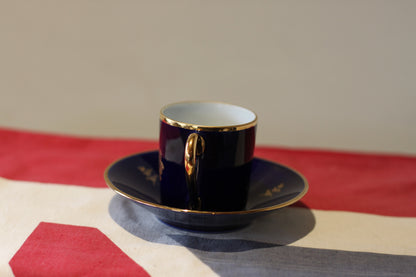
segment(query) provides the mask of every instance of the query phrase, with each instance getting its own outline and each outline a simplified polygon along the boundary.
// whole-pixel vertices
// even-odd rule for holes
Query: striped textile
[[[0,276],[306,276],[414,276],[416,267],[416,156],[330,151],[257,146],[255,156],[287,165],[302,173],[309,181],[310,189],[301,202],[258,219],[246,228],[227,232],[205,233],[177,229],[160,222],[152,214],[108,189],[103,178],[104,169],[114,160],[133,153],[157,149],[157,142],[152,140],[128,139],[88,138],[0,128]]]

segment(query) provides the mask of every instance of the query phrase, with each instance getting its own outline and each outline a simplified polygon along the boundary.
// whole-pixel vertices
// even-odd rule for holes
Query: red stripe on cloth
[[[78,185],[93,187],[106,187],[103,177],[103,173],[106,167],[116,159],[132,153],[157,149],[158,145],[155,141],[143,140],[80,138],[72,136],[56,135],[12,130],[0,129],[0,176],[11,179],[55,183]]]
[[[122,276],[150,276],[145,270],[136,263],[99,230],[91,227],[76,226],[41,222],[9,262],[15,276]]]
[[[258,146],[255,152],[257,156],[289,166],[301,172],[308,180],[310,187],[309,191],[302,202],[311,208],[318,209],[351,211],[396,216],[416,216],[416,161],[416,157],[397,155],[350,153],[333,151],[305,150]],[[119,158],[134,153],[157,149],[158,145],[156,141],[143,140],[83,138],[71,136],[54,135],[4,129],[0,129],[0,176],[11,179],[68,184],[96,187],[106,187],[102,173],[110,163]]]
[[[408,157],[401,155],[352,153],[329,151],[285,149],[270,147],[257,147],[256,155],[287,165],[301,172],[307,179],[310,186],[307,195],[301,200],[308,206],[315,209],[348,211],[369,213],[392,216],[403,216],[416,217],[416,157]]]

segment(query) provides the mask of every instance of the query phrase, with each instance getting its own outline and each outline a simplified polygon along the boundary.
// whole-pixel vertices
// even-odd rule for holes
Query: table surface
[[[146,210],[116,194],[106,186],[103,176],[104,169],[113,161],[129,154],[157,149],[157,141],[138,139],[115,139],[61,135],[4,128],[0,129],[0,276],[7,276],[122,276],[278,276],[339,276],[364,275],[375,276],[386,275],[413,276],[416,268],[416,158],[412,156],[389,154],[349,152],[258,146],[254,155],[295,168],[306,177],[310,186],[308,193],[300,202],[260,218],[247,227],[227,232],[197,232],[174,228],[161,222]]]

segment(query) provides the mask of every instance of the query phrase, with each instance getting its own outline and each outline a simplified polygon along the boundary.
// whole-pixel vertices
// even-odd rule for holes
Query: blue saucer
[[[116,161],[107,167],[104,174],[105,181],[112,190],[126,198],[147,209],[163,222],[178,227],[197,230],[223,230],[241,227],[249,224],[256,218],[263,215],[294,203],[301,199],[306,193],[308,189],[308,184],[305,178],[297,172],[285,166],[258,158],[253,158],[248,200],[245,210],[227,212],[201,211],[182,209],[162,205],[160,201],[160,190],[158,160],[158,151],[152,151],[128,156]]]

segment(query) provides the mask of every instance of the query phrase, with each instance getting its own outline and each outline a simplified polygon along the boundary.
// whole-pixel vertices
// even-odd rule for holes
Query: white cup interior
[[[213,126],[217,127],[242,125],[253,122],[256,118],[256,114],[248,109],[238,106],[224,103],[208,102],[184,102],[169,105],[163,108],[161,112],[164,116],[172,120],[184,123],[202,126]]]

